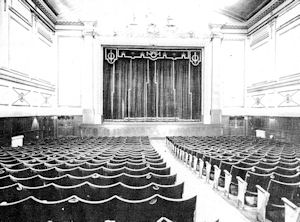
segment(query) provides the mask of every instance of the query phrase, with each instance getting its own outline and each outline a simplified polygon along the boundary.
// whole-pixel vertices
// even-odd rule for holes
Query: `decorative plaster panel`
[[[14,100],[12,104],[10,105],[15,106],[30,106],[30,104],[27,100],[27,96],[30,92],[30,90],[23,89],[12,87],[14,88],[12,88],[15,93]]]

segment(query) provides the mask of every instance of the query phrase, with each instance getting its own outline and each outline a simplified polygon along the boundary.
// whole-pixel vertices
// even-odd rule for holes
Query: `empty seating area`
[[[193,221],[196,207],[196,197],[183,200],[184,183],[176,183],[176,174],[172,174],[167,164],[150,144],[148,137],[116,137],[82,138],[63,138],[52,140],[45,140],[37,144],[28,144],[22,147],[1,147],[0,156],[0,221],[140,221]]]
[[[299,161],[300,155],[300,150],[298,146],[294,144],[259,138],[249,137],[167,137],[167,145],[172,151],[175,156],[181,160],[197,173],[200,177],[204,177],[205,181],[212,184],[213,188],[220,191],[228,198],[235,201],[238,207],[245,209],[255,209],[256,217],[257,221],[266,221],[267,219],[273,221],[299,221],[300,187]]]

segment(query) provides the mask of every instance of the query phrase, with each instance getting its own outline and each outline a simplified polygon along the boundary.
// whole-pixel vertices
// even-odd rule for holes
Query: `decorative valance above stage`
[[[105,58],[108,63],[112,64],[117,60],[120,58],[137,59],[149,59],[153,61],[158,60],[166,59],[171,60],[180,60],[185,59],[190,61],[190,62],[193,66],[197,66],[200,64],[201,60],[202,53],[201,49],[195,50],[171,50],[149,49],[127,49],[109,48],[105,48]]]
[[[191,49],[141,48],[136,48],[109,47],[104,48],[103,67],[103,109],[104,119],[108,121],[155,121],[159,122],[164,121],[170,122],[187,121],[201,121],[201,110],[202,60],[202,48]]]

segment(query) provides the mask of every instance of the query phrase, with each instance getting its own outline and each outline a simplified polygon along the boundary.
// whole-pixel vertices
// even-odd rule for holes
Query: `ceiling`
[[[57,23],[67,21],[77,22],[80,21],[97,21],[98,34],[111,36],[124,35],[130,33],[140,33],[159,32],[166,36],[175,32],[177,37],[183,36],[187,37],[198,37],[204,33],[208,33],[208,24],[219,21],[225,24],[230,23],[240,25],[245,27],[248,20],[272,0],[187,0],[183,1],[179,0],[111,0],[107,1],[103,0],[42,0],[57,16]]]
[[[108,6],[107,1],[97,0],[99,1],[91,0],[43,0],[53,11],[57,15],[58,15],[60,19],[67,19],[74,16],[76,14],[84,8],[88,9],[89,8],[98,7],[99,13],[104,10],[100,9]],[[221,11],[226,12],[226,14],[230,15],[235,18],[242,21],[246,21],[250,19],[254,15],[265,6],[273,0],[238,0],[230,1],[234,3],[227,5],[223,3],[227,0],[219,0],[219,7]],[[128,0],[123,2],[112,0],[111,8],[113,11],[113,7],[117,7],[117,5],[132,5],[131,3],[136,1]],[[143,6],[140,8],[147,8],[151,4],[156,2],[139,1],[143,4],[137,4]],[[180,7],[181,4],[184,9],[184,5],[191,4],[186,0],[183,5],[182,2],[176,1],[180,4],[173,3],[169,6],[175,5]],[[193,1],[194,3],[198,2],[202,7],[201,0]],[[160,3],[157,5],[159,9],[159,7],[164,4]],[[73,16],[69,15],[73,13]],[[214,1],[218,3],[218,1]]]
[[[233,17],[238,19],[242,21],[246,21],[248,20],[265,6],[272,1],[270,0],[238,0],[235,4],[228,6],[224,7],[222,10]]]

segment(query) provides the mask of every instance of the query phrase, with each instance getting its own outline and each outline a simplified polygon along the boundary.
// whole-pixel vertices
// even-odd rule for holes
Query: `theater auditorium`
[[[300,0],[109,0],[0,0],[0,222],[300,222]]]

